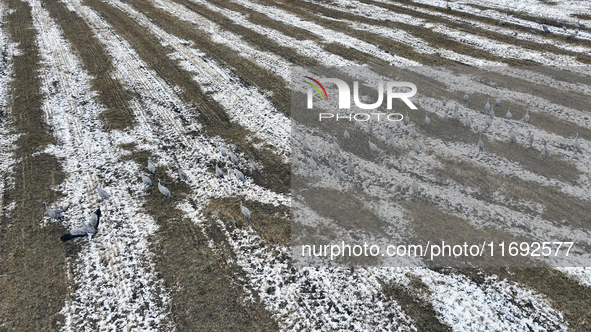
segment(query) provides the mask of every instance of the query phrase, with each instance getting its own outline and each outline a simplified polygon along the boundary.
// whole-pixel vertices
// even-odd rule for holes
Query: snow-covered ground
[[[171,294],[156,271],[152,242],[158,227],[153,217],[143,211],[145,188],[138,176],[146,167],[133,161],[121,161],[128,153],[117,145],[135,142],[135,150],[149,151],[158,167],[177,180],[175,157],[188,175],[189,195],[176,206],[200,228],[214,252],[217,244],[207,234],[204,209],[211,199],[241,196],[248,200],[278,206],[291,206],[292,198],[257,185],[248,176],[243,183],[232,174],[235,168],[244,171],[249,157],[241,154],[238,167],[219,154],[219,146],[232,147],[222,139],[202,133],[187,135],[202,129],[196,109],[182,101],[178,88],[157,75],[99,13],[79,0],[61,1],[85,22],[113,60],[113,77],[134,94],[129,104],[137,122],[132,129],[106,131],[98,117],[104,110],[79,59],[39,0],[29,0],[43,66],[40,72],[46,120],[58,142],[44,150],[58,157],[67,177],[57,188],[65,197],[54,204],[67,209],[64,227],[76,227],[100,205],[103,212],[99,233],[90,241],[79,241],[80,254],[66,259],[69,296],[61,312],[65,317],[64,331],[124,330],[175,331],[170,315]],[[460,273],[435,272],[416,260],[414,268],[296,268],[288,246],[268,244],[252,227],[230,228],[231,220],[215,220],[236,259],[219,256],[229,264],[238,264],[248,278],[238,280],[245,300],[260,299],[282,330],[419,331],[418,325],[398,301],[383,294],[383,282],[402,289],[432,306],[438,320],[455,331],[567,331],[569,323],[545,295],[525,286],[487,274],[481,284]],[[553,157],[574,166],[582,175],[572,183],[539,175],[506,156],[477,151],[478,127],[484,120],[480,110],[461,107],[461,115],[473,118],[474,145],[443,141],[419,130],[416,141],[408,136],[410,126],[390,127],[401,155],[392,157],[383,152],[373,161],[343,150],[334,159],[344,171],[349,158],[355,166],[355,176],[345,170],[345,183],[331,177],[314,185],[343,190],[354,187],[375,200],[365,206],[376,215],[394,217],[390,233],[401,238],[414,236],[406,209],[388,199],[392,185],[408,188],[417,180],[421,197],[443,212],[465,220],[476,229],[488,227],[533,240],[569,238],[590,246],[589,230],[573,227],[539,217],[545,206],[525,198],[514,202],[498,191],[493,202],[477,199],[474,188],[449,181],[441,184],[432,172],[442,166],[438,158],[469,161],[501,176],[512,176],[560,190],[573,200],[591,201],[589,140],[579,138],[584,153],[573,152],[573,136],[563,136],[515,119],[507,121],[500,112],[484,134],[488,141],[508,142],[511,128],[518,132],[518,144],[526,145],[526,132],[531,131],[536,139],[532,148],[543,153],[542,139],[548,143]],[[175,36],[124,0],[106,0],[106,4],[118,8],[159,40],[162,46],[173,51],[167,56],[186,72],[226,111],[231,120],[265,143],[287,163],[295,157],[301,164],[300,172],[308,172],[309,152],[302,152],[302,139],[291,142],[292,126],[305,134],[311,146],[330,146],[332,137],[293,122],[274,108],[271,95],[246,84],[236,73],[193,43]],[[190,0],[266,37],[281,46],[330,66],[359,65],[355,61],[327,51],[327,42],[351,48],[398,66],[414,66],[407,69],[448,85],[450,90],[504,97],[503,104],[528,104],[532,118],[541,113],[590,129],[589,111],[566,108],[538,96],[475,82],[470,78],[425,65],[280,9],[249,0],[231,0],[237,4],[316,35],[321,42],[293,38],[264,25],[251,22],[249,16],[202,0]],[[591,93],[590,85],[561,82],[541,73],[506,67],[504,59],[526,59],[553,66],[582,65],[574,56],[541,52],[460,31],[444,23],[434,23],[354,0],[310,1],[314,4],[371,19],[399,22],[430,29],[434,34],[472,46],[499,59],[495,62],[472,55],[436,49],[410,31],[400,31],[332,17],[350,28],[375,34],[412,47],[416,51],[474,66],[489,66],[489,71],[587,95]],[[194,26],[196,30],[237,52],[239,56],[271,71],[289,87],[291,63],[269,50],[263,50],[175,1],[151,0],[153,5]],[[1,195],[10,184],[13,159],[10,151],[16,136],[10,134],[10,122],[0,117],[0,209],[6,210]],[[9,111],[10,59],[16,54],[0,19],[0,111]],[[410,123],[420,124],[425,112],[432,117],[451,116],[452,99],[445,110],[438,99],[419,94],[414,97],[422,115]],[[395,5],[504,34],[513,34],[505,29],[406,4]],[[508,4],[489,2],[490,10],[480,10],[463,3],[464,9],[485,17],[499,17],[526,28],[529,22],[495,12]],[[520,34],[516,37],[578,53],[588,52],[589,48],[561,44],[553,40]],[[591,286],[590,268],[558,268],[585,286]],[[577,1],[554,13],[567,21],[566,13],[589,13]],[[343,237],[351,235],[303,206],[310,218],[335,228]],[[332,172],[325,161],[329,150],[319,149],[318,174]],[[372,139],[385,145],[386,127],[376,127]],[[544,15],[545,5],[528,2],[532,15]],[[372,84],[383,77],[368,70],[361,78]],[[110,201],[102,201],[95,190],[97,183],[111,195]],[[220,179],[208,167],[218,162],[226,176]],[[401,200],[413,199],[410,190],[397,196]],[[426,153],[414,154],[415,141]],[[418,279],[427,288],[419,290],[413,286]],[[590,39],[589,33],[581,30],[579,39]],[[0,1],[0,13],[6,13],[5,6]],[[535,216],[522,210],[539,211]],[[364,186],[368,181],[380,185]]]

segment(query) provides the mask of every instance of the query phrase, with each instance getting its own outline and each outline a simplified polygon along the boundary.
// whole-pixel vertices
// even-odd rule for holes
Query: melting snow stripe
[[[0,214],[8,213],[12,206],[5,206],[4,199],[4,194],[5,190],[9,189],[14,185],[13,170],[16,161],[12,152],[16,147],[14,143],[19,136],[11,133],[11,126],[9,104],[10,99],[8,87],[12,80],[12,59],[19,54],[16,43],[13,43],[10,39],[5,28],[5,16],[9,11],[4,3],[0,1],[0,85]]]

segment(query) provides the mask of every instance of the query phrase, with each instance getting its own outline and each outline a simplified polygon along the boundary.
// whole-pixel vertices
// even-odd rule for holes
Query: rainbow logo
[[[313,84],[309,82],[305,81],[305,82],[317,91],[321,99],[325,99],[328,100],[328,96],[326,91],[322,84],[317,80],[311,77],[305,76],[304,77],[311,80],[315,83],[321,88],[324,93],[324,97],[322,94],[319,88]]]

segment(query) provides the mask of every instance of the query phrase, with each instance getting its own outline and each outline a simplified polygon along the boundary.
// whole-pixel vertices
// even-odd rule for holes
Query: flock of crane
[[[500,107],[502,101],[497,97],[493,106],[490,102],[490,97],[487,97],[483,112],[484,116],[484,123],[478,126],[479,139],[477,145],[480,152],[484,152],[484,143],[482,139],[482,133],[491,126],[495,116],[494,106]],[[408,111],[401,121],[396,121],[396,127],[399,128],[403,125],[407,126],[410,124],[409,136],[415,140],[414,151],[417,155],[421,153],[421,149],[416,139],[418,136],[414,123],[410,123]],[[307,158],[309,166],[313,170],[318,170],[318,155],[315,150],[311,148],[309,144],[304,137],[302,143],[304,152],[308,151],[311,156]],[[459,105],[456,101],[452,115],[456,121],[464,124],[467,129],[472,129],[472,122],[467,112],[463,121],[459,111]],[[340,169],[335,165],[331,152],[327,159],[330,167],[334,170],[339,181],[345,181],[344,175]],[[380,153],[381,151],[376,144],[371,141],[372,131],[372,127],[368,121],[368,143],[370,151],[374,153]],[[385,135],[385,139],[392,148],[396,145],[392,131],[387,129]],[[573,143],[573,147],[576,152],[582,153],[580,142],[577,133]],[[517,135],[512,127],[509,134],[510,143],[517,143]],[[544,149],[542,154],[545,159],[549,158],[550,154],[545,139],[542,143]],[[419,193],[418,185],[414,179],[410,188],[416,197]],[[531,148],[534,142],[534,137],[532,132],[528,131],[527,141]],[[522,121],[526,124],[530,122],[530,118],[529,111],[527,110]],[[340,147],[333,137],[333,148],[337,154],[340,152]],[[298,159],[294,155],[293,162],[294,169],[299,169],[300,164]],[[431,120],[426,111],[424,122],[427,127],[431,125]],[[511,120],[513,116],[509,106],[505,116],[506,120]],[[352,174],[353,168],[350,156],[349,158],[348,165],[348,173]],[[343,134],[346,141],[349,141],[351,137],[346,128]],[[361,122],[356,120],[355,125],[355,130],[361,130]],[[442,101],[443,107],[446,107],[448,102],[445,96]],[[448,114],[446,110],[443,117],[444,121],[448,121]],[[469,95],[465,94],[463,98],[464,102],[469,101]]]
[[[583,29],[587,26],[579,21],[576,22],[578,27],[573,33],[569,33],[566,24],[557,18],[556,21],[556,25],[560,26],[565,34],[567,40],[571,40],[575,38],[579,33],[579,29]],[[546,22],[542,20],[536,20],[536,23],[540,26],[542,31],[546,34],[551,34],[552,32],[548,27]],[[538,34],[538,31],[536,30],[530,25],[528,30],[531,34],[536,35]],[[499,25],[504,26],[508,23],[501,18],[497,21]],[[450,4],[446,3],[446,8],[449,12],[453,10]],[[513,27],[513,35],[517,37],[518,33],[515,27]],[[438,3],[436,7],[436,11],[440,9],[440,4]],[[457,7],[461,10],[463,9],[462,6]]]
[[[100,207],[92,213],[88,222],[82,222],[82,227],[70,230],[60,238],[64,242],[75,238],[88,236],[90,241],[97,232],[101,215]],[[64,210],[49,208],[46,202],[42,202],[51,220],[60,221],[64,219]],[[166,197],[171,197],[171,191],[161,183],[158,177],[158,189],[160,193]],[[98,183],[96,186],[98,196],[104,200],[109,200],[110,196]],[[188,182],[188,176],[183,170],[175,157],[179,176],[181,181]],[[240,204],[241,212],[246,219],[251,220],[251,215],[249,209],[243,205],[241,199]],[[150,177],[140,172],[141,181],[148,186],[154,186]],[[156,168],[149,157],[147,167],[150,173],[156,175]],[[240,181],[245,182],[245,175],[236,168],[234,170],[235,175]],[[240,162],[239,158],[230,150],[230,158],[237,167]],[[216,162],[216,175],[220,178],[224,178],[224,173],[221,171]],[[250,163],[253,170],[260,171],[259,166],[255,163],[251,156]],[[225,148],[221,146],[220,151],[223,157],[227,155]]]

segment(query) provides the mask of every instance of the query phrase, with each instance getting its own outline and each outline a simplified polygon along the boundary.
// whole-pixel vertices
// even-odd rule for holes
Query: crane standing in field
[[[99,195],[103,200],[108,200],[110,196],[109,195],[106,191],[101,188],[97,182],[96,188]]]
[[[543,141],[544,150],[543,151],[543,156],[545,159],[549,158],[549,152],[547,146],[547,142],[545,141]]]
[[[511,143],[515,143],[517,141],[516,139],[516,135],[514,129],[512,128],[510,132],[510,139]]]
[[[155,174],[156,170],[155,167],[151,161],[151,158],[148,158],[148,170],[153,174]]]
[[[243,173],[239,170],[238,169],[234,169],[234,172],[237,179],[243,182],[245,182],[245,177]]]
[[[576,137],[574,141],[573,145],[576,151],[580,153],[582,152],[581,149],[580,143],[578,137],[578,133],[576,133]]]
[[[60,209],[51,209],[47,206],[46,202],[42,201],[43,205],[44,203],[45,209],[51,219],[56,220],[56,221],[61,220],[64,218],[62,214],[64,212]]]
[[[242,200],[240,200],[240,208],[243,215],[247,220],[251,220],[251,215],[249,209],[242,205]]]
[[[187,182],[188,181],[188,177],[186,173],[184,172],[180,166],[178,159],[177,160],[176,155],[174,158],[176,163],[180,179],[183,181]]]
[[[479,138],[478,143],[478,147],[481,153],[482,152],[484,151],[484,144],[481,138],[482,134],[481,132]]]
[[[153,186],[153,184],[150,178],[147,176],[143,174],[139,174],[141,175],[142,182],[147,185],[149,186]]]
[[[170,193],[169,189],[164,186],[160,184],[160,179],[158,179],[158,188],[161,193],[166,197],[171,197],[171,193]]]
[[[417,196],[419,195],[419,189],[415,179],[413,179],[413,181],[411,185],[411,189],[414,195]]]
[[[224,173],[223,172],[219,167],[217,163],[216,162],[216,166],[215,170],[216,174],[218,177],[218,178],[222,178],[224,177]]]
[[[372,151],[378,153],[380,152],[379,148],[373,143],[372,143],[370,139],[368,139],[369,146],[371,150]]]

